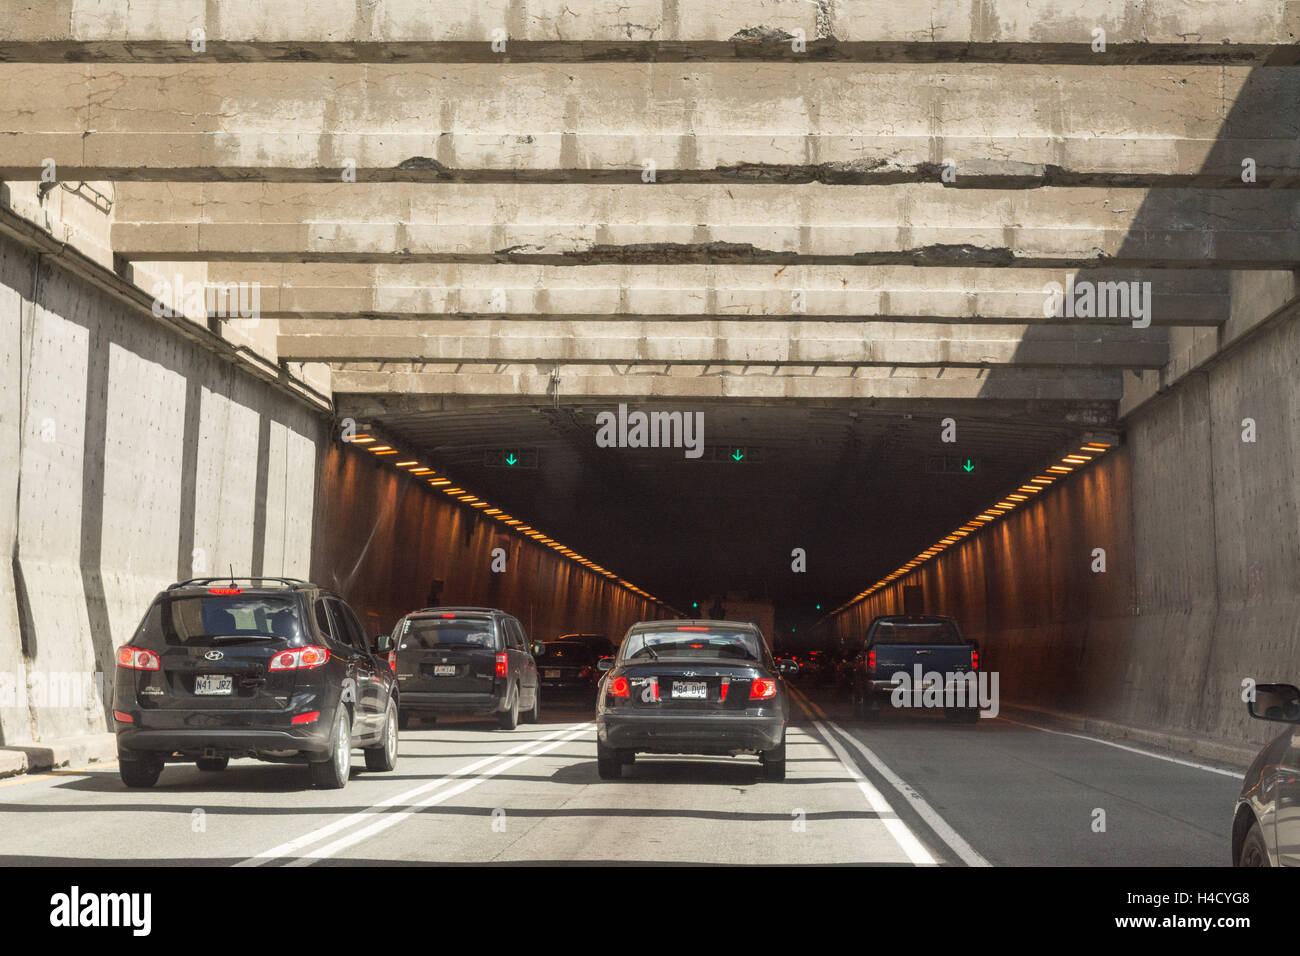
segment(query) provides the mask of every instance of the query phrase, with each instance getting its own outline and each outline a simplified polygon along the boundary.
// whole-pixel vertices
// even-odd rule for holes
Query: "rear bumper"
[[[762,714],[708,715],[675,714],[621,715],[605,714],[597,716],[597,736],[600,743],[609,748],[651,753],[679,753],[725,755],[752,753],[769,750],[779,745],[783,741],[786,719],[780,712]]]
[[[491,714],[501,711],[505,708],[504,695],[497,692],[483,693],[440,693],[400,691],[401,710],[409,712],[479,714]]]
[[[284,754],[293,751],[313,757],[324,757],[330,753],[331,724],[318,719],[314,724],[288,729],[217,728],[213,729],[149,729],[118,723],[116,733],[119,754],[142,753],[180,753],[187,756],[256,756],[268,753]]]

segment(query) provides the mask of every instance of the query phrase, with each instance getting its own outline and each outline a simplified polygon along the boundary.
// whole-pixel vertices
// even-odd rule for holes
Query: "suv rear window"
[[[872,637],[872,642],[879,644],[910,644],[941,645],[960,644],[964,642],[952,622],[923,622],[883,621],[878,623]]]
[[[408,649],[415,648],[429,649],[447,647],[498,649],[498,639],[491,618],[408,618],[404,623],[398,638]]]
[[[137,640],[176,646],[233,642],[241,639],[250,640],[279,639],[294,642],[301,637],[297,600],[289,597],[246,595],[215,596],[205,595],[164,598],[156,602],[141,625]]]
[[[751,631],[730,629],[692,628],[683,627],[632,633],[625,640],[622,652],[624,660],[661,658],[712,659],[727,659],[761,661],[763,657],[759,636]]]

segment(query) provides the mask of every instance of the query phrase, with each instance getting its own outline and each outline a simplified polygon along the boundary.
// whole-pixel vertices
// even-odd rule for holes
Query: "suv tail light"
[[[774,679],[762,678],[757,678],[752,681],[749,696],[751,700],[760,699],[768,699],[776,696],[776,682]]]
[[[387,659],[388,665],[395,675],[397,664],[397,653],[395,649],[389,652]]]
[[[623,698],[630,697],[629,681],[626,677],[620,676],[610,681],[608,692],[611,696]]]
[[[502,679],[508,675],[508,659],[506,653],[499,653],[495,655],[495,676]]]
[[[267,668],[271,671],[281,671],[303,669],[314,669],[324,665],[329,657],[329,650],[322,646],[310,645],[299,648],[294,648],[278,653],[272,658]]]
[[[122,668],[148,671],[160,671],[160,661],[158,655],[152,651],[127,645],[119,648],[117,652],[117,665]]]
[[[876,667],[876,652],[873,650],[869,650],[867,656],[867,666],[870,671],[874,671]]]

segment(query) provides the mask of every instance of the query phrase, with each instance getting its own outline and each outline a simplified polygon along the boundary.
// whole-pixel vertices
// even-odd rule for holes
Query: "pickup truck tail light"
[[[873,650],[869,650],[867,656],[867,669],[874,672],[876,666],[876,652]]]
[[[979,653],[975,650],[971,650],[971,670],[978,670],[979,666]]]

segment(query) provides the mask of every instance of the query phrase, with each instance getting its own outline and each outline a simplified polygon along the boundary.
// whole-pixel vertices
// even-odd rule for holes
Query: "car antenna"
[[[235,584],[235,579],[233,573],[233,562],[228,565],[231,575],[230,581],[232,588]]]

